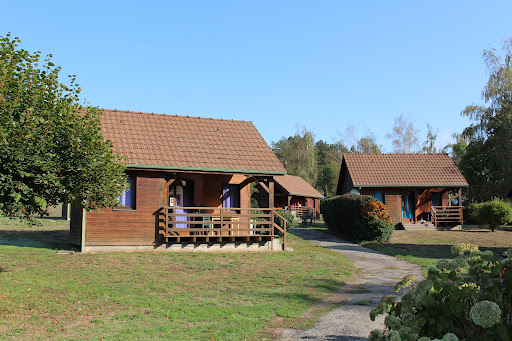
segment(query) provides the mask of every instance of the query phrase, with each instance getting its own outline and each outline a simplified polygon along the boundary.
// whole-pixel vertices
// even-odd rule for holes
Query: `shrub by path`
[[[378,303],[383,295],[394,293],[393,287],[402,277],[408,274],[413,274],[418,281],[423,278],[422,269],[418,266],[352,243],[343,240],[317,230],[302,228],[296,228],[290,232],[318,245],[335,251],[353,260],[356,267],[361,270],[360,276],[348,282],[341,293],[344,300],[344,304],[325,315],[321,319],[314,327],[308,330],[286,329],[281,336],[283,341],[298,340],[366,340],[371,330],[384,328],[383,315],[374,322],[370,320],[369,313]],[[405,293],[400,291],[398,295]]]

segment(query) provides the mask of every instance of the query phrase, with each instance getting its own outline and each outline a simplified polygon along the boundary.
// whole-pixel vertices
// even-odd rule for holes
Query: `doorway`
[[[414,197],[414,193],[410,192],[406,192],[401,196],[402,202],[401,213],[401,217],[407,219],[413,219],[414,209],[415,208],[413,202]]]
[[[192,207],[194,200],[193,196],[194,194],[194,182],[190,180],[177,179],[169,186],[168,193],[168,202],[169,206],[176,207],[175,213],[189,213],[187,209],[182,209],[178,207]],[[185,216],[177,216],[175,221],[185,221],[190,220]],[[176,224],[176,228],[185,228],[189,227],[189,224]]]

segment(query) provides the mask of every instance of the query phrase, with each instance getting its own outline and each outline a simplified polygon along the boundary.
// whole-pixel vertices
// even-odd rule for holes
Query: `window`
[[[223,207],[230,208],[238,208],[239,206],[239,201],[240,193],[239,186],[237,185],[232,185],[228,184],[223,186]]]
[[[384,202],[384,196],[382,191],[378,191],[374,192],[374,198],[382,202],[383,204]]]
[[[125,189],[125,190],[118,198],[121,204],[115,208],[118,209],[135,209],[135,197],[136,183],[135,179],[136,179],[135,175],[131,174],[128,174],[128,177],[127,182],[129,185],[129,187]]]
[[[431,198],[432,206],[442,206],[442,197],[440,192],[432,192],[431,194]]]

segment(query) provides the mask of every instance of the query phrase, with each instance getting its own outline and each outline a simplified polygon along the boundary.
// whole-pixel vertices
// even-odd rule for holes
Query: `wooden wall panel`
[[[138,171],[136,181],[136,210],[129,210],[106,208],[86,213],[86,246],[99,245],[152,245],[158,243],[158,227],[157,223],[158,213],[162,199],[162,180],[164,177],[163,173]]]

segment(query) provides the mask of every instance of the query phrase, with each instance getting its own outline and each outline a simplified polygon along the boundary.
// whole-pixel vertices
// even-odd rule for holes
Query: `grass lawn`
[[[512,246],[512,231],[499,230],[495,232],[485,229],[462,229],[464,230],[442,231],[406,231],[400,230],[394,231],[391,241],[388,243],[366,243],[362,245],[373,249],[417,264],[423,267],[436,263],[438,259],[447,258],[454,258],[450,250],[452,245],[459,243],[470,243],[478,246],[482,250],[490,250],[496,253],[500,254],[508,248]]]
[[[273,328],[292,326],[306,310],[338,291],[355,270],[350,261],[331,251],[319,247],[289,234],[289,244],[296,250],[291,252],[219,253],[162,253],[140,252],[136,253],[60,254],[57,250],[68,249],[69,226],[67,222],[50,218],[40,220],[43,226],[31,227],[14,220],[0,218],[0,339],[53,339],[57,340],[100,339],[243,340],[271,339]]]

